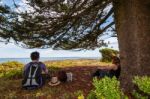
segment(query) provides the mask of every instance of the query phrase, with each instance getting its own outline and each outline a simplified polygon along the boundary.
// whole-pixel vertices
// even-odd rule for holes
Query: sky
[[[29,57],[31,52],[36,51],[40,52],[41,57],[99,57],[102,55],[99,53],[99,49],[102,49],[100,48],[98,48],[94,50],[84,50],[80,51],[66,50],[53,50],[49,48],[50,49],[26,49],[19,47],[12,43],[4,44],[6,43],[0,43],[0,58],[27,58]],[[118,50],[118,48],[117,39],[115,38],[110,38],[105,41],[106,42],[110,41],[112,43],[110,44],[109,44],[108,48],[112,48]],[[105,47],[101,47],[103,48]]]
[[[27,58],[29,57],[31,52],[36,51],[40,52],[41,57],[99,57],[101,56],[99,52],[100,47],[94,50],[86,50],[78,51],[66,50],[68,51],[64,50],[53,50],[49,48],[50,49],[26,49],[19,47],[12,43],[5,44],[5,43],[0,42],[0,58]],[[110,45],[109,43],[108,48],[112,48],[118,50],[118,47],[117,38],[107,38],[109,39],[105,39],[105,43],[106,42],[110,41]],[[10,0],[2,0],[0,3],[1,4],[6,3],[4,4],[13,5],[13,3],[9,1],[12,1]],[[14,0],[18,2],[16,3],[22,3],[20,2],[21,0],[20,0]],[[23,0],[21,1],[25,1]]]

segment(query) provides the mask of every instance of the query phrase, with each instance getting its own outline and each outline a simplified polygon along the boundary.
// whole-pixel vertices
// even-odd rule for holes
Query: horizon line
[[[82,59],[82,56],[65,56],[61,57],[63,56],[55,57],[56,56],[52,57],[39,57],[42,58],[62,58],[67,57],[65,58],[74,57],[81,57]],[[1,58],[31,58],[29,57],[0,57]],[[91,57],[92,58],[91,56],[83,56],[83,58],[86,57],[84,58],[88,57],[87,58]],[[99,56],[93,56],[96,57],[101,57]]]

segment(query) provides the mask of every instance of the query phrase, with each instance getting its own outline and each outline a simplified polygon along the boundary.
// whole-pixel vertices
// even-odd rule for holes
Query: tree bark
[[[137,76],[142,76],[146,75],[150,76],[150,0],[114,0],[113,3],[114,7],[114,11],[116,28],[118,34],[118,38],[120,53],[121,64],[122,68],[120,80],[121,80],[121,85],[125,92],[126,91],[130,92],[133,90],[133,86],[132,81],[133,77],[139,75]]]

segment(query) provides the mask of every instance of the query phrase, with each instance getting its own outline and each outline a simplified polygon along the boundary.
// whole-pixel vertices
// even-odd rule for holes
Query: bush
[[[136,88],[133,93],[134,97],[136,97],[138,99],[148,99],[148,96],[150,96],[150,77],[146,76],[140,77],[136,76],[135,78],[134,76],[133,83],[135,84],[135,88]]]
[[[148,99],[148,96],[144,96],[139,93],[138,92],[134,90],[132,94],[133,95],[135,99]]]
[[[116,54],[120,53],[116,50],[107,48],[103,48],[105,49],[101,49],[100,52],[102,54],[102,58],[101,61],[104,62],[111,62],[112,58],[112,54],[118,55]]]
[[[13,71],[9,71],[4,75],[3,76],[4,78],[13,79],[17,79],[22,78],[23,73],[22,70],[11,70]]]
[[[97,99],[96,96],[95,92],[94,91],[93,89],[89,94],[88,93],[87,99]]]
[[[10,61],[2,63],[1,62],[0,66],[3,66],[9,68],[19,68],[23,66],[23,64],[19,62],[15,61]]]
[[[8,62],[2,63],[0,65],[0,77],[7,78],[21,78],[22,76],[22,74],[23,64],[15,61],[10,61],[12,62]]]
[[[93,79],[93,84],[95,88],[96,89],[92,90],[88,96],[88,99],[118,99],[125,98],[125,97],[123,93],[119,87],[120,85],[119,81],[116,81],[118,80],[114,77],[112,78],[104,77],[106,78],[101,78],[103,79],[99,80],[96,78]]]
[[[78,96],[78,99],[84,99],[84,98],[83,94],[82,94]]]

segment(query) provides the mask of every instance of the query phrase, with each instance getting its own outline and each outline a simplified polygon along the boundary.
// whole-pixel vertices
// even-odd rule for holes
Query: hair
[[[115,77],[116,75],[117,80],[119,78],[121,70],[120,59],[119,57],[115,56],[114,55],[112,62],[113,64],[117,65],[117,70],[111,70],[110,73],[112,73]]]
[[[115,64],[120,64],[120,61],[119,57],[115,56],[113,56],[112,63]]]
[[[31,56],[31,60],[38,60],[40,56],[39,52],[35,51],[36,52],[32,52],[30,58]]]
[[[67,75],[65,71],[59,71],[58,73],[58,77],[59,81],[64,82],[68,81],[67,80]]]

